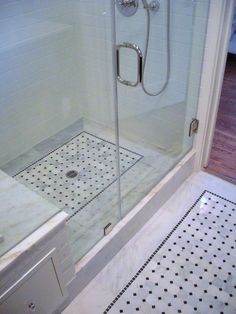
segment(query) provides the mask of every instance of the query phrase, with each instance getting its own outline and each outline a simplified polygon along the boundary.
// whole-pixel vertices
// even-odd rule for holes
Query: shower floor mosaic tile
[[[87,132],[83,132],[35,163],[25,169],[15,176],[16,179],[33,190],[37,192],[60,208],[66,211],[72,217],[80,211],[100,194],[109,186],[116,181],[116,148],[115,144],[93,135]],[[143,156],[124,148],[120,147],[120,161],[121,175],[126,172],[140,160]]]
[[[205,190],[193,205],[175,226],[165,239],[156,249],[105,310],[103,313],[124,313],[128,314],[137,313],[147,314],[156,313],[187,313],[220,313],[229,314],[236,313],[236,240],[235,236],[236,220],[236,204],[220,196]]]

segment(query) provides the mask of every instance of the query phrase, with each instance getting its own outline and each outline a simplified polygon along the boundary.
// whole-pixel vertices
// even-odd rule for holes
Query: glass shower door
[[[196,118],[203,55],[208,14],[209,1],[166,0],[156,1],[116,1],[115,5],[116,19],[116,32],[118,76],[117,80],[118,96],[120,145],[132,151],[134,162],[130,162],[130,168],[121,177],[122,215],[126,213],[140,200],[175,166],[192,147],[194,135],[189,135],[189,129],[192,119]],[[125,160],[124,156],[120,161],[121,171]]]
[[[75,0],[71,1],[59,0],[52,1],[40,0],[30,1],[21,0],[17,1],[1,1],[0,8],[0,169],[56,206],[46,211],[25,206],[21,211],[16,207],[0,212],[0,255],[4,253],[47,220],[60,209],[68,212],[68,224],[70,231],[70,238],[75,260],[79,259],[104,236],[104,228],[111,223],[113,225],[120,219],[117,177],[117,134],[115,122],[113,85],[114,81],[112,62],[113,36],[113,13],[111,0]]]

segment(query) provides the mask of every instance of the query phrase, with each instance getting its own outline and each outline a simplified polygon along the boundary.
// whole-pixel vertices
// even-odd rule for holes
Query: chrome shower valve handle
[[[116,0],[116,5],[120,13],[128,17],[134,15],[137,11],[139,4],[139,0]]]
[[[123,15],[128,17],[134,15],[136,12],[138,8],[139,4],[139,0],[116,0],[116,5],[120,13],[124,14]],[[142,0],[143,5],[144,9],[149,10],[155,13],[156,12],[160,9],[160,2],[157,0],[152,0],[150,3],[146,0]]]
[[[137,1],[133,0],[119,0],[119,4],[124,6],[125,7],[132,7],[132,6],[136,8],[137,6]]]

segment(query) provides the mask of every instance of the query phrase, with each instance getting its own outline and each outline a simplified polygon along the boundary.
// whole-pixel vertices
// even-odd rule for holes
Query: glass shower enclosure
[[[171,0],[150,1],[120,0],[55,0],[49,1],[43,0],[25,1],[21,0],[16,2],[5,1],[0,4],[0,137],[0,169],[67,213],[70,238],[75,260],[80,259],[128,212],[192,149],[193,137],[189,135],[189,125],[196,116],[208,13],[209,1]],[[34,230],[35,225],[26,220],[22,232],[15,234],[15,244]],[[0,223],[0,235],[9,227],[4,219]],[[11,247],[4,238],[5,243],[0,250],[1,255]],[[19,223],[16,212],[14,224]],[[45,221],[49,216],[45,212]],[[1,213],[2,217],[8,213]]]

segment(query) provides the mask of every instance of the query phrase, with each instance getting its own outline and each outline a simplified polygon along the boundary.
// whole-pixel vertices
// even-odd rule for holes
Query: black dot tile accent
[[[196,201],[183,216],[160,245],[156,249],[110,304],[103,313],[117,314],[121,308],[125,314],[132,314],[138,311],[145,314],[158,313],[207,313],[236,313],[236,269],[235,265],[236,247],[236,231],[234,227],[236,220],[235,203],[209,191],[204,191]],[[231,219],[225,219],[230,214]],[[129,300],[128,305],[125,300]]]
[[[113,143],[93,135],[87,132],[82,132],[60,147],[53,151],[43,158],[19,173],[15,177],[16,179],[41,195],[69,214],[68,221],[77,214],[102,193],[117,180],[116,175],[116,145]],[[125,148],[120,147],[121,165],[121,176],[128,171],[138,162],[142,159],[141,155]],[[73,176],[67,175],[71,173],[73,170]]]

